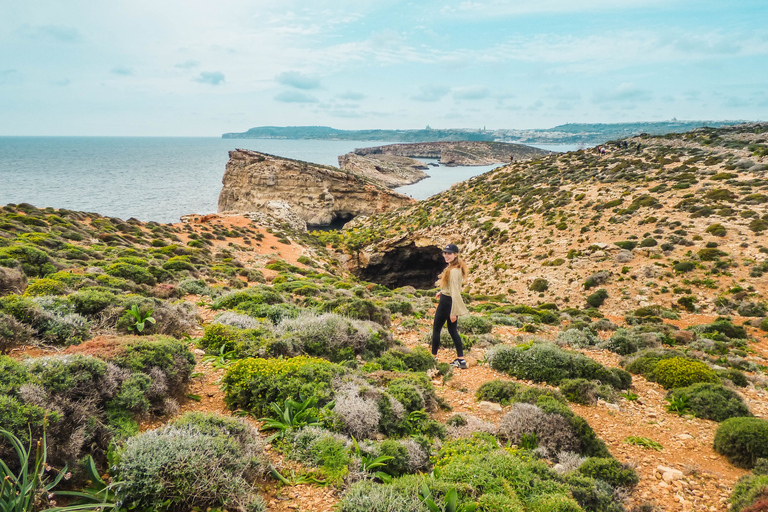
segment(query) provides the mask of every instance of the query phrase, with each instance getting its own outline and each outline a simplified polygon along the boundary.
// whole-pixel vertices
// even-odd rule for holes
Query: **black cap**
[[[459,249],[457,245],[453,244],[449,244],[443,249],[442,253],[458,253]]]

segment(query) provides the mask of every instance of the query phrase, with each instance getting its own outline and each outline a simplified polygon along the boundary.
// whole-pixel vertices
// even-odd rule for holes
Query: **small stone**
[[[492,413],[501,413],[502,409],[501,405],[496,403],[486,401],[482,401],[477,405],[483,412]]]
[[[206,354],[204,350],[197,348],[196,347],[193,351],[193,354],[202,356]]]
[[[672,469],[672,470],[663,473],[662,476],[663,480],[668,483],[674,482],[685,477],[681,471]]]
[[[676,436],[680,439],[685,440],[693,439],[693,436],[690,435],[685,433],[683,433]]]

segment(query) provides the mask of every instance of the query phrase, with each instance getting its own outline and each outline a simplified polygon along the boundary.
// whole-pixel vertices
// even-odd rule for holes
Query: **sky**
[[[0,3],[0,135],[215,136],[259,126],[323,125],[342,129],[489,128],[547,128],[566,123],[601,123],[670,120],[768,120],[768,3],[764,0],[521,0],[414,1],[378,0],[210,0],[34,0]]]

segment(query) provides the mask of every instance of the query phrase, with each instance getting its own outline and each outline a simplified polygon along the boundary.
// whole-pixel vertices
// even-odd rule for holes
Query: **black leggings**
[[[450,318],[450,314],[452,307],[452,300],[450,296],[441,294],[439,303],[437,307],[433,326],[432,343],[432,354],[436,356],[440,345],[440,337],[443,326],[447,321],[448,331],[453,341],[459,358],[463,357],[463,344],[457,328],[457,322],[451,322]]]

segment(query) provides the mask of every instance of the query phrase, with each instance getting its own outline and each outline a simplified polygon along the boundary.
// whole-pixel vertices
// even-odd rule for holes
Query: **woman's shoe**
[[[452,366],[461,369],[467,369],[468,367],[466,361],[463,359],[458,359],[458,358],[449,364]]]

